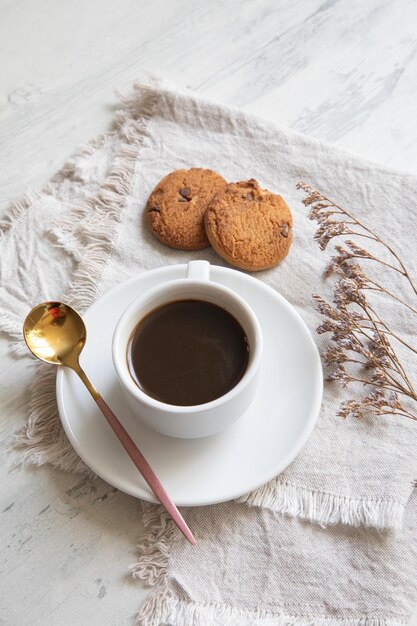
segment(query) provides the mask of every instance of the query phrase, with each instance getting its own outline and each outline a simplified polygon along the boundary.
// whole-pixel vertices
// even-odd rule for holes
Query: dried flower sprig
[[[385,266],[390,271],[396,272],[411,288],[413,299],[417,294],[417,289],[408,270],[401,259],[391,246],[349,212],[307,184],[301,182],[296,186],[307,194],[302,204],[310,207],[309,218],[319,223],[315,236],[321,249],[325,250],[330,242],[337,237],[343,237],[343,245],[335,245],[335,252],[325,273],[326,277],[336,273],[339,277],[334,287],[333,306],[318,295],[313,295],[317,310],[325,317],[317,333],[331,333],[331,344],[324,354],[324,362],[329,368],[328,379],[339,381],[345,386],[356,382],[371,390],[359,401],[349,400],[342,403],[339,412],[340,417],[362,417],[366,415],[400,415],[417,421],[416,409],[409,410],[409,401],[417,404],[417,393],[403,364],[393,346],[396,342],[415,359],[417,350],[389,327],[369,300],[369,292],[380,293],[408,309],[413,315],[417,315],[417,308],[366,274],[362,264],[369,261]],[[387,259],[376,256],[353,241],[352,236],[370,240],[385,250]]]

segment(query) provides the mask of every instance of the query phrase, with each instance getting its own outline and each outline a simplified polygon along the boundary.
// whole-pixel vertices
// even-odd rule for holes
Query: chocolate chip
[[[148,209],[148,212],[160,212],[161,210],[160,208],[156,206],[153,206]]]
[[[289,234],[289,225],[286,223],[284,223],[280,225],[280,231],[282,236],[286,238]]]
[[[254,196],[253,192],[248,192],[246,195],[246,199],[249,201],[254,201]]]
[[[186,198],[182,197],[181,196],[178,200],[178,202],[188,202],[188,200]]]
[[[179,194],[184,198],[188,200],[191,193],[191,191],[189,188],[185,187],[179,190]]]

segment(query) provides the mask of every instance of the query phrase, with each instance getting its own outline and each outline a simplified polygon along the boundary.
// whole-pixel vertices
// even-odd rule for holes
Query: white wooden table
[[[417,126],[415,108],[417,97],[417,4],[415,0],[293,0],[175,0],[120,0],[113,2],[102,0],[19,0],[0,0],[0,178],[0,210],[29,188],[41,187],[82,142],[105,130],[111,122],[116,102],[115,88],[123,92],[147,69],[213,98],[245,108],[300,131],[324,139],[369,158],[417,173]],[[146,592],[128,577],[127,565],[135,561],[135,543],[141,531],[138,502],[100,481],[92,482],[44,468],[36,471],[10,468],[16,454],[7,454],[15,429],[23,424],[27,410],[26,390],[34,365],[12,360],[4,337],[0,344],[0,372],[9,374],[0,376],[1,444],[0,507],[2,556],[0,560],[0,623],[9,626],[63,626],[82,625],[119,626],[130,623]]]

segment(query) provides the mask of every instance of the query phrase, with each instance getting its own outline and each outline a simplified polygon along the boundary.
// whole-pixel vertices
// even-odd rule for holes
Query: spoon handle
[[[86,386],[121,444],[153,492],[158,500],[163,506],[179,529],[191,544],[195,544],[195,539],[191,531],[174,503],[171,499],[146,459],[119,420],[92,384],[83,370],[79,367],[74,369]]]

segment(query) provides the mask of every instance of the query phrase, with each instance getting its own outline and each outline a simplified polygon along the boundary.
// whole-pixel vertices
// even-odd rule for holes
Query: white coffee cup
[[[224,430],[243,415],[253,400],[256,391],[262,352],[262,335],[259,323],[251,308],[240,296],[230,289],[210,280],[210,264],[206,261],[192,261],[188,264],[186,278],[168,282],[151,289],[131,303],[119,319],[114,333],[112,347],[113,361],[127,401],[134,414],[149,427],[154,430],[169,436],[184,438],[192,438],[208,436]],[[131,336],[139,322],[149,313],[165,304],[184,299],[203,300],[220,306],[226,310],[240,323],[246,334],[249,346],[249,359],[245,373],[235,387],[219,398],[203,404],[191,406],[179,406],[164,403],[149,396],[137,385],[129,371],[127,353]]]

